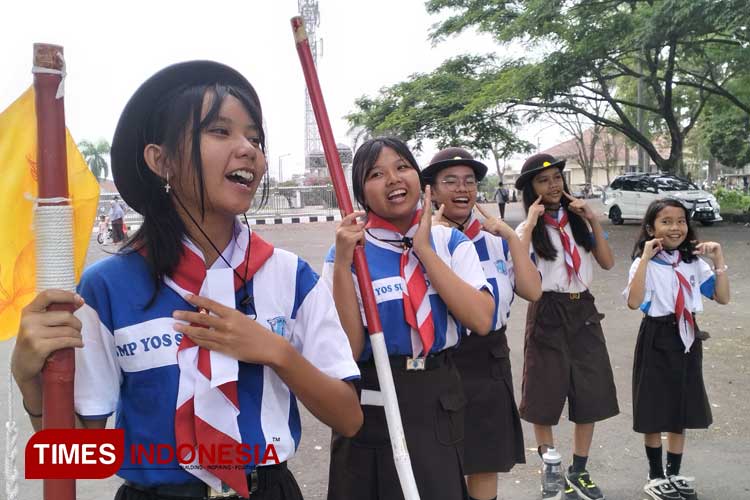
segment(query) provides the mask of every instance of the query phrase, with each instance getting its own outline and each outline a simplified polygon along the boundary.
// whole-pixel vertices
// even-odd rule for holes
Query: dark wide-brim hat
[[[527,183],[536,175],[542,171],[552,167],[556,167],[563,171],[566,164],[566,159],[559,160],[548,154],[544,153],[538,153],[528,158],[524,163],[522,167],[520,176],[516,179],[515,186],[517,190],[522,190]]]
[[[113,137],[110,155],[114,182],[121,197],[131,208],[142,214],[144,208],[159,192],[163,183],[150,169],[146,163],[143,155],[145,146],[154,141],[148,135],[147,125],[152,114],[167,94],[178,89],[199,85],[209,85],[219,83],[244,89],[261,110],[257,94],[252,86],[239,72],[223,64],[206,60],[194,60],[175,64],[162,69],[147,80],[138,88],[126,105],[120,117]]]
[[[429,165],[422,170],[422,176],[426,184],[432,184],[435,178],[440,171],[446,168],[460,165],[470,167],[474,172],[477,182],[481,181],[487,175],[488,167],[481,162],[474,159],[471,153],[464,149],[459,147],[449,147],[438,152],[432,159]]]

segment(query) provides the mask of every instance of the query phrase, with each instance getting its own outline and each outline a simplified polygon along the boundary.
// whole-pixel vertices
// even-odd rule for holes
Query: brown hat
[[[521,170],[521,173],[515,183],[515,187],[520,190],[537,174],[550,167],[556,167],[563,171],[567,160],[559,160],[548,154],[544,153],[538,153],[528,158],[524,163]]]
[[[437,174],[444,169],[453,166],[461,165],[469,167],[474,171],[477,182],[481,181],[485,176],[489,168],[482,163],[474,159],[471,153],[464,149],[459,147],[449,147],[438,152],[432,159],[429,165],[421,171],[423,179],[426,184],[432,184]]]

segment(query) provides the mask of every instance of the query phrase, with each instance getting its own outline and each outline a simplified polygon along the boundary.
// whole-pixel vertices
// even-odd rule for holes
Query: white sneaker
[[[668,478],[657,478],[655,479],[650,479],[644,487],[644,492],[655,500],[682,500],[682,497],[672,484]]]

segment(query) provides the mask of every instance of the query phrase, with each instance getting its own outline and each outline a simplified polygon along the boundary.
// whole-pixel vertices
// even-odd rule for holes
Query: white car
[[[720,213],[720,206],[713,194],[700,189],[689,181],[672,175],[658,174],[631,174],[617,177],[604,192],[602,198],[605,209],[605,215],[609,217],[613,224],[621,224],[626,220],[641,220],[645,214],[648,206],[654,200],[667,197],[679,200],[688,210],[692,219],[700,222],[704,225],[709,225],[722,220]]]

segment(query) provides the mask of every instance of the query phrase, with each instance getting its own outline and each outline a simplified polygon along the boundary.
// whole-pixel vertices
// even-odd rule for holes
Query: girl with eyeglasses
[[[502,219],[488,216],[476,203],[477,185],[487,173],[487,166],[476,160],[464,148],[452,147],[438,152],[422,173],[425,182],[431,186],[434,203],[443,207],[442,216],[437,222],[461,231],[473,242],[479,256],[485,276],[493,289],[495,310],[492,329],[487,336],[471,334],[463,338],[454,358],[460,374],[467,400],[464,443],[464,467],[470,498],[474,500],[492,500],[497,498],[498,472],[509,472],[515,464],[525,463],[523,436],[519,415],[514,396],[510,361],[506,330],[511,305],[516,294],[531,302],[541,297],[541,284],[539,275],[515,232]],[[475,206],[485,218],[481,223],[474,213]]]

